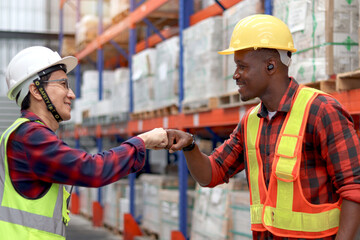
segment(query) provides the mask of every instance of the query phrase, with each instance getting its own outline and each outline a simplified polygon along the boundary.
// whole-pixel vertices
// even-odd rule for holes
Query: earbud
[[[267,69],[270,70],[271,70],[275,67],[273,66],[275,65],[272,64],[268,65]]]

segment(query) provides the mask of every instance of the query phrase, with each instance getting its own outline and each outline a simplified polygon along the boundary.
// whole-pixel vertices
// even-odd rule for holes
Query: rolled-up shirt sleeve
[[[228,183],[230,178],[245,168],[244,161],[244,156],[243,141],[241,135],[241,123],[235,129],[230,136],[222,145],[215,149],[209,157],[211,163],[212,171],[212,179],[210,183],[205,187],[214,187],[217,185],[224,183]]]
[[[343,198],[355,202],[360,203],[360,145],[358,136],[354,128],[351,116],[343,109],[339,103],[327,97],[328,102],[325,101],[321,106],[321,116],[319,121],[316,125],[316,132],[321,145],[321,154],[327,163],[327,170],[336,189],[338,194]]]
[[[22,171],[22,182],[26,177],[30,180],[38,180],[46,182],[52,182],[64,184],[92,187],[100,187],[112,183],[129,174],[140,170],[144,166],[145,158],[145,146],[143,141],[139,137],[134,137],[107,151],[100,152],[96,154],[90,154],[82,150],[71,148],[56,135],[53,131],[42,124],[35,122],[29,122],[22,125],[11,138],[11,148],[8,148],[8,152],[11,156],[14,162],[13,167],[17,172]],[[11,179],[16,180],[16,173]]]

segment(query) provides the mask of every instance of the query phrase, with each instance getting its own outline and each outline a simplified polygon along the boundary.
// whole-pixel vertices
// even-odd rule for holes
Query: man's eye
[[[61,84],[64,88],[68,88],[68,85],[66,81],[62,81]]]

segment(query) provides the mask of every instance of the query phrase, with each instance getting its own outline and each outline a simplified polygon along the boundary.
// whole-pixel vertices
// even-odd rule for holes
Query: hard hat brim
[[[48,68],[56,65],[63,64],[65,65],[67,70],[66,73],[68,73],[74,69],[77,65],[78,64],[78,60],[76,57],[70,56],[66,56],[60,60],[50,65],[43,68],[37,70],[32,73],[33,76],[38,73]],[[10,89],[9,90],[7,94],[7,97],[11,100],[15,100],[16,96],[13,96],[12,94],[15,89],[17,89],[17,87],[24,83],[26,79],[22,79]]]
[[[280,50],[284,50],[289,51],[293,53],[297,51],[295,48],[285,48],[287,49],[280,47],[274,46],[270,46],[268,47],[257,47],[259,48],[253,47],[246,47],[237,49],[231,48],[226,49],[221,51],[218,51],[218,54],[223,55],[228,55],[233,54],[237,51],[239,51],[249,49],[254,49],[254,50],[262,48],[266,48]]]

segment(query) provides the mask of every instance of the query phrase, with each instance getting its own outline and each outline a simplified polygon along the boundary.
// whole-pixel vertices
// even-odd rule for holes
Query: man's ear
[[[266,69],[269,74],[272,74],[276,71],[278,66],[276,61],[272,59],[269,59],[267,63]]]
[[[34,83],[31,83],[29,87],[29,91],[34,98],[41,101],[42,99],[41,95]]]

